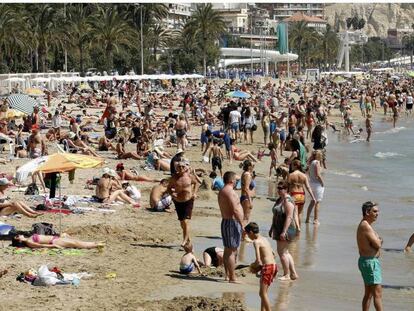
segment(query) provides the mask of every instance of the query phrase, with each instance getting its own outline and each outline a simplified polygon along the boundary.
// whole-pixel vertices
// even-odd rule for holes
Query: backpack
[[[39,189],[35,183],[31,183],[27,188],[25,192],[25,195],[38,195],[39,193]]]
[[[54,224],[47,223],[36,223],[32,225],[32,234],[51,235],[60,235],[54,230],[53,225]]]

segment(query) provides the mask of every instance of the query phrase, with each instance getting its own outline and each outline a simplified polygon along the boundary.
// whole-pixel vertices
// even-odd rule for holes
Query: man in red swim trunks
[[[301,172],[301,162],[298,160],[293,160],[292,164],[293,172],[289,174],[288,180],[289,188],[289,192],[291,196],[295,202],[295,220],[298,231],[300,231],[301,217],[303,211],[303,207],[305,203],[305,194],[304,187],[307,190],[312,199],[312,200],[316,201],[312,192],[307,175]]]
[[[270,301],[268,295],[268,290],[276,275],[278,270],[274,258],[274,254],[271,246],[269,242],[266,238],[261,236],[259,232],[259,227],[256,223],[252,222],[245,227],[245,231],[250,239],[252,240],[255,248],[256,260],[253,264],[253,267],[261,268],[260,289],[259,293],[261,300],[261,311],[271,311]]]

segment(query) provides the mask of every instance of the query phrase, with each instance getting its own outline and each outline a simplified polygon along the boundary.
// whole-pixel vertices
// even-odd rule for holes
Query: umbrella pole
[[[60,172],[59,174],[59,192],[59,210],[60,208],[59,215],[59,232],[61,235],[62,231],[62,201],[61,188],[62,180]]]

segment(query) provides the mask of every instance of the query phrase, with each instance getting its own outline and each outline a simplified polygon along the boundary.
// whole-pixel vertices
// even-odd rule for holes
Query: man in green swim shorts
[[[371,224],[378,219],[379,211],[378,204],[369,201],[362,204],[362,210],[363,218],[360,223],[357,230],[357,242],[360,256],[359,259],[358,264],[365,286],[365,293],[362,302],[362,311],[368,311],[369,309],[372,298],[373,298],[376,311],[383,311],[382,300],[382,276],[381,265],[379,261],[380,251],[383,241],[381,237],[375,232]]]

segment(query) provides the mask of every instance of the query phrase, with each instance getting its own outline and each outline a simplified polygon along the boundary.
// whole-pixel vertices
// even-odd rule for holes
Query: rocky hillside
[[[325,17],[331,25],[340,30],[346,29],[346,18],[356,15],[365,19],[366,25],[364,28],[365,33],[370,37],[375,36],[386,37],[388,28],[411,28],[411,26],[414,22],[414,4],[391,4],[379,4],[371,3],[369,4],[327,4],[325,10]]]

